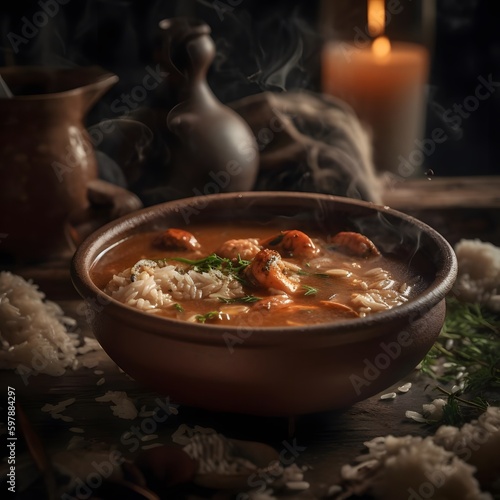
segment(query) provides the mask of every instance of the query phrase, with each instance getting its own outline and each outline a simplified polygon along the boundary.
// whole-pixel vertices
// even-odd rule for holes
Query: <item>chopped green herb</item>
[[[498,355],[500,351],[500,315],[475,304],[463,303],[454,298],[448,298],[445,322],[439,337],[432,348],[422,362],[421,370],[440,384],[435,388],[448,397],[448,403],[443,409],[443,419],[439,422],[454,425],[462,424],[471,418],[475,418],[490,405],[498,405],[499,401],[493,401],[491,397],[497,397],[500,386],[500,359]],[[446,384],[455,388],[451,391],[439,386]],[[485,399],[487,395],[490,400]]]
[[[302,287],[305,291],[304,295],[306,296],[310,296],[315,295],[318,293],[318,289],[308,285],[302,285]]]
[[[298,275],[307,276],[313,276],[323,278],[331,278],[331,276],[325,273],[312,273],[302,269],[298,271],[297,272]]]
[[[196,315],[195,318],[198,322],[203,323],[204,323],[209,320],[219,317],[220,313],[219,311],[211,311],[207,313],[202,315]]]
[[[180,262],[193,267],[196,271],[203,272],[207,272],[211,270],[218,270],[227,275],[232,275],[239,280],[239,275],[250,263],[250,261],[244,260],[239,256],[236,262],[234,262],[230,259],[221,257],[214,253],[204,258],[195,260],[179,257],[169,258],[165,260]]]
[[[181,304],[177,303],[174,303],[173,306],[178,312],[184,312],[184,309]]]
[[[243,303],[253,303],[262,300],[262,298],[251,295],[244,295],[246,296],[233,298],[227,299],[229,298],[219,297],[220,301],[226,304]]]

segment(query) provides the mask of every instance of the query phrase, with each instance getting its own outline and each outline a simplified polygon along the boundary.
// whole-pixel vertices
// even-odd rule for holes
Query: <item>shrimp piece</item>
[[[287,231],[283,231],[278,235],[267,239],[261,242],[261,245],[266,248],[276,250],[285,256],[290,256],[310,258],[314,257],[320,252],[319,248],[315,246],[311,238],[301,231],[295,230],[291,230]]]
[[[294,294],[299,288],[300,284],[291,280],[285,273],[288,268],[286,264],[281,258],[280,254],[276,251],[268,249],[264,249],[259,251],[252,261],[245,270],[246,277],[253,284],[262,286],[266,288],[271,288]]]
[[[238,257],[244,260],[250,260],[254,258],[261,249],[256,238],[250,238],[246,239],[232,239],[225,242],[214,252],[222,258],[226,258],[237,261]]]
[[[201,246],[193,234],[181,229],[171,228],[165,231],[159,236],[158,241],[165,249],[171,249],[195,251],[200,249]]]
[[[334,246],[336,250],[340,251],[349,255],[360,257],[372,257],[379,256],[380,252],[371,240],[362,234],[355,232],[339,232],[330,241]]]

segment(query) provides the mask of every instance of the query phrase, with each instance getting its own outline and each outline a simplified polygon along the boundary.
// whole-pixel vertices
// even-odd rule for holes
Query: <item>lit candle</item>
[[[325,93],[338,96],[350,104],[361,119],[371,127],[373,136],[374,156],[376,168],[381,171],[390,171],[405,176],[413,175],[412,167],[416,164],[411,154],[418,150],[418,140],[422,133],[424,113],[424,85],[427,80],[428,70],[428,52],[424,47],[416,44],[398,42],[393,44],[384,35],[384,0],[369,0],[368,17],[368,26],[370,34],[375,37],[370,46],[359,47],[339,42],[330,42],[325,45],[322,57],[322,86]]]

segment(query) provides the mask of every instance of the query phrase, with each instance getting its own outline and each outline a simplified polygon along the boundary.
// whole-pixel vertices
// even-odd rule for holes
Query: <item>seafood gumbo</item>
[[[135,234],[106,251],[92,268],[93,281],[114,299],[145,312],[185,321],[221,325],[261,327],[278,326],[300,326],[363,317],[404,304],[424,285],[417,276],[410,275],[407,265],[382,254],[371,240],[356,231],[324,235],[293,230],[277,230],[276,226],[228,225],[190,226],[190,231],[174,228],[161,231]]]

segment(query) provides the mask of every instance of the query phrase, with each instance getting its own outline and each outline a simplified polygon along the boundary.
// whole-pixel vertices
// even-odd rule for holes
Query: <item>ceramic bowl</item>
[[[167,395],[175,402],[209,410],[272,416],[288,416],[344,408],[384,390],[410,373],[431,348],[443,325],[445,313],[445,297],[456,277],[457,265],[453,250],[444,238],[424,223],[387,207],[345,198],[316,194],[276,192],[251,192],[212,195],[159,204],[123,217],[103,227],[86,239],[77,250],[72,263],[73,284],[89,306],[88,316],[97,339],[108,354],[124,371],[146,387]],[[382,252],[395,258],[418,273],[426,283],[424,290],[405,304],[367,317],[299,327],[267,327],[245,328],[183,322],[146,314],[109,298],[92,282],[90,269],[107,249],[123,239],[140,232],[176,227],[188,228],[190,223],[249,220],[266,223],[278,218],[292,230],[298,226],[319,228],[325,235],[344,230],[359,231],[370,237]]]

